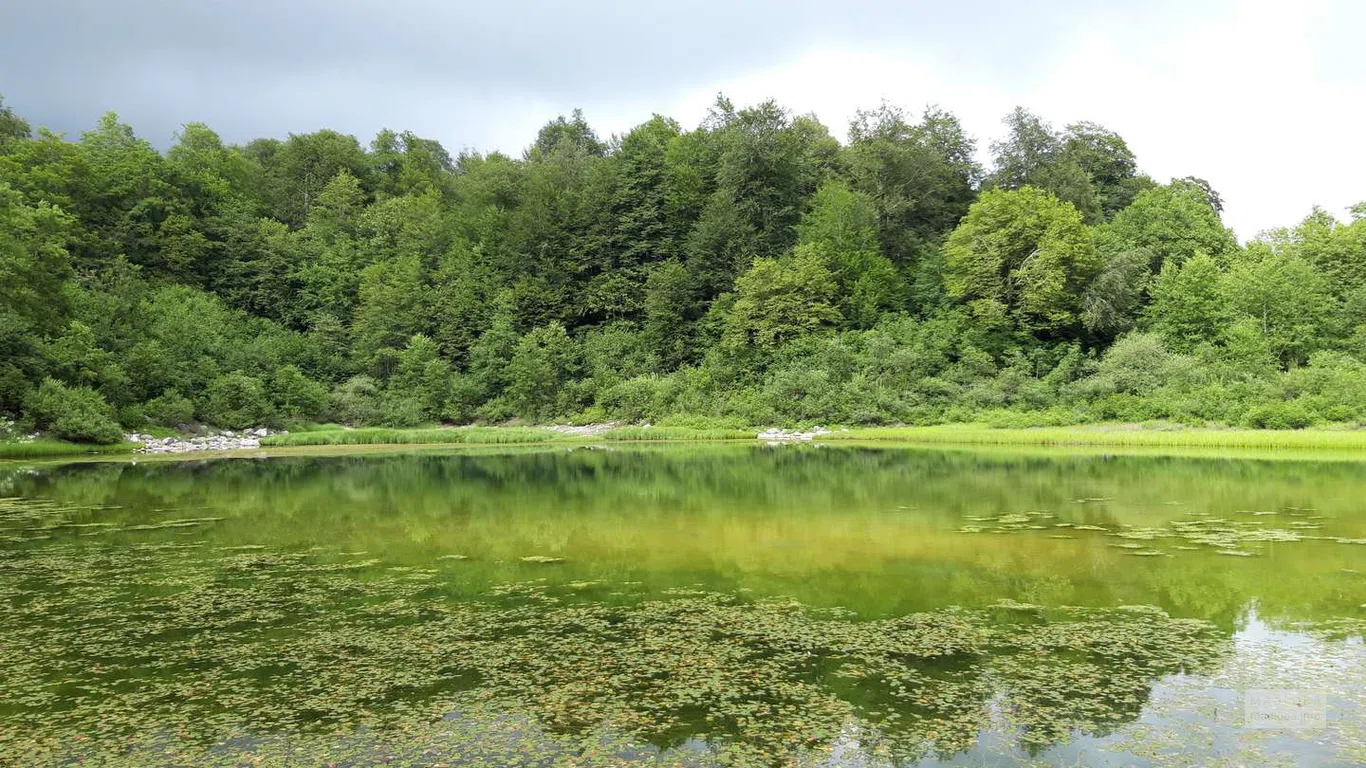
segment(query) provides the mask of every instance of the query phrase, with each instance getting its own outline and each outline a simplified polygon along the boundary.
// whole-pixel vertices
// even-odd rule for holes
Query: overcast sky
[[[1264,228],[1294,224],[1316,203],[1345,218],[1345,208],[1366,198],[1366,4],[1353,0],[1225,0],[906,2],[774,0],[611,1],[303,0],[1,0],[0,5],[0,95],[30,122],[75,136],[109,108],[162,148],[181,124],[202,120],[232,142],[328,127],[355,134],[366,142],[384,126],[438,139],[453,151],[465,148],[519,153],[547,119],[580,106],[601,136],[619,133],[659,112],[694,127],[719,91],[743,105],[771,97],[797,112],[813,112],[842,139],[853,110],[889,102],[915,110],[935,103],[959,115],[982,149],[1001,132],[1000,119],[1017,103],[1060,125],[1083,119],[1102,123],[1125,136],[1144,170],[1160,180],[1188,174],[1207,178],[1226,200],[1226,219],[1244,240]]]

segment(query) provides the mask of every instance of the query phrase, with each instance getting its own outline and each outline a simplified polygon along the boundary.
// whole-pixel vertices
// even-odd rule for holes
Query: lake
[[[932,450],[896,447],[749,444],[422,451],[205,460],[0,465],[0,765],[201,766],[878,765],[1366,765],[1366,464],[1353,462]]]

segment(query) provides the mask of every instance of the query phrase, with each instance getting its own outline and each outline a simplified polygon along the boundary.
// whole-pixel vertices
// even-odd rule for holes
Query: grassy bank
[[[462,427],[456,428],[393,429],[389,428],[338,429],[292,433],[267,437],[261,440],[262,446],[376,445],[391,444],[520,444],[548,442],[562,437],[556,433],[542,428],[502,427]]]
[[[24,459],[99,454],[128,453],[138,447],[135,443],[119,443],[108,445],[81,444],[55,440],[40,439],[29,442],[0,442],[0,459]]]
[[[1366,452],[1366,430],[1340,429],[1269,430],[1160,427],[1115,424],[1060,427],[997,428],[978,423],[913,427],[879,427],[857,428],[828,433],[815,438],[821,442],[876,442],[927,445],[1177,449],[1273,451],[1315,451]],[[624,426],[593,434],[566,434],[542,427],[467,426],[461,427],[323,429],[270,436],[261,440],[262,447],[426,445],[528,445],[554,443],[756,441],[759,429],[652,426]],[[0,458],[35,458],[130,452],[136,445],[91,446],[39,439],[30,443],[0,442]]]
[[[1226,448],[1268,450],[1366,450],[1366,430],[1337,430],[1315,429],[1293,430],[1205,429],[1187,428],[1159,429],[1125,425],[1025,428],[994,428],[977,425],[943,425],[920,427],[863,428],[831,433],[816,439],[823,441],[891,441],[924,444],[1148,447],[1194,448]]]
[[[401,429],[383,428],[333,429],[299,432],[262,438],[261,445],[271,447],[340,445],[429,444],[523,444],[553,442],[640,441],[689,441],[754,440],[758,430],[678,427],[620,427],[594,435],[570,435],[539,427],[476,427]]]
[[[715,428],[707,429],[684,427],[652,426],[650,427],[620,427],[601,434],[604,439],[614,441],[704,441],[727,440],[754,440],[757,434],[757,430]]]

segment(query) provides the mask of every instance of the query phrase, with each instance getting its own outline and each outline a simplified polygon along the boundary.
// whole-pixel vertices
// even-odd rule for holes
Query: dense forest
[[[205,124],[186,124],[163,154],[111,113],[76,140],[37,129],[0,103],[0,416],[12,427],[80,441],[115,442],[124,430],[203,424],[224,428],[328,421],[388,425],[581,419],[748,425],[979,422],[1006,425],[1158,420],[1284,428],[1366,419],[1366,203],[1346,223],[1318,208],[1294,228],[1266,232],[1243,246],[1221,222],[1219,194],[1198,177],[1158,181],[1142,174],[1122,137],[1092,122],[1057,128],[1022,108],[1009,115],[983,169],[974,143],[951,113],[932,108],[917,116],[886,105],[855,117],[843,145],[813,116],[793,114],[771,101],[742,109],[720,97],[701,125],[691,131],[660,115],[609,141],[597,136],[579,112],[548,122],[522,157],[468,152],[453,156],[436,141],[385,129],[368,144],[330,130],[229,146]]]

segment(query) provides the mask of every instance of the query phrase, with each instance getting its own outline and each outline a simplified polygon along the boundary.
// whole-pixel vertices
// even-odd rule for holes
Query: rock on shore
[[[260,447],[260,439],[273,434],[288,434],[284,431],[274,432],[264,427],[239,432],[227,431],[212,435],[192,437],[168,437],[162,438],[134,433],[123,436],[126,441],[142,444],[136,452],[152,454],[169,454],[256,449]]]
[[[818,436],[830,433],[831,431],[820,426],[810,431],[792,431],[776,428],[771,428],[761,432],[757,436],[758,440],[769,442],[780,442],[809,441]]]

